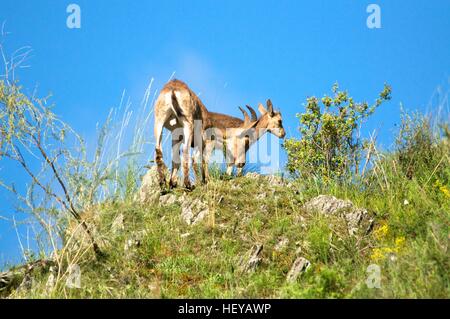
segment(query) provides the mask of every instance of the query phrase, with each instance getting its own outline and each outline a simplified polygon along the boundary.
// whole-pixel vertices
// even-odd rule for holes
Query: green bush
[[[332,96],[325,95],[322,99],[311,97],[307,99],[306,112],[301,114],[296,114],[300,122],[300,131],[303,137],[299,140],[293,138],[286,140],[284,146],[288,155],[287,169],[295,175],[306,177],[318,177],[328,179],[345,177],[353,171],[358,172],[361,156],[365,146],[365,140],[357,135],[362,123],[385,101],[390,99],[391,87],[386,85],[374,104],[370,105],[366,102],[355,102],[353,98],[349,96],[348,92],[339,90],[338,84],[334,84]]]

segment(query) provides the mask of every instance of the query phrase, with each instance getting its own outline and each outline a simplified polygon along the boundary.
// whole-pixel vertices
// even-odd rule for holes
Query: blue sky
[[[133,101],[139,102],[151,77],[155,78],[155,88],[161,88],[175,70],[176,77],[185,81],[197,92],[210,110],[239,116],[238,105],[255,104],[270,98],[282,112],[288,136],[298,136],[295,114],[302,111],[307,96],[327,94],[336,80],[357,99],[372,102],[387,81],[393,88],[393,99],[381,107],[365,127],[364,133],[379,129],[379,142],[387,148],[391,145],[395,126],[399,122],[400,102],[409,110],[430,110],[430,99],[438,86],[449,87],[450,77],[450,0],[420,1],[374,1],[351,0],[329,1],[150,1],[88,0],[57,1],[1,0],[0,21],[6,21],[6,30],[10,32],[5,45],[12,50],[27,44],[33,48],[33,55],[29,63],[32,67],[19,73],[22,83],[30,91],[37,86],[41,95],[52,93],[56,113],[90,141],[96,136],[96,123],[105,119],[110,108],[118,105],[123,89],[127,91]],[[10,224],[0,219],[0,262],[19,260],[19,250],[16,235]],[[378,3],[381,9],[382,29],[370,29],[366,27],[367,7],[371,3]],[[81,29],[66,28],[66,8],[72,2],[81,7]],[[1,190],[0,216],[11,215],[11,197]],[[25,183],[12,171],[0,170],[3,178],[10,177],[18,183]]]

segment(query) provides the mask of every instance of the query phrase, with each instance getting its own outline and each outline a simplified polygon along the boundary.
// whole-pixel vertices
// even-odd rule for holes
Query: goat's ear
[[[270,99],[268,99],[267,102],[268,111],[271,117],[272,116],[274,115],[273,105]]]
[[[264,106],[260,103],[259,102],[258,109],[262,116],[263,115],[267,113],[267,111]]]
[[[257,115],[255,111],[251,106],[247,105],[246,106],[249,110],[251,114],[251,119],[252,121],[256,121],[258,120]]]

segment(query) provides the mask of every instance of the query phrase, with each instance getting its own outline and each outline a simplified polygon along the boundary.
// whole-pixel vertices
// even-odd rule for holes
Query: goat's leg
[[[246,162],[246,153],[248,149],[248,139],[249,138],[245,137],[244,138],[240,138],[236,140],[235,148],[235,165],[237,168],[237,176],[242,176],[243,167],[245,166]]]
[[[234,164],[232,163],[227,163],[227,166],[226,173],[228,176],[232,176],[233,172],[233,170]]]
[[[237,166],[237,174],[235,174],[239,177],[241,177],[243,172],[243,168],[245,165],[245,163],[239,163],[235,166]]]
[[[241,176],[242,176],[243,167],[245,166],[246,158],[245,150],[243,149],[239,149],[237,153],[238,153],[234,164],[237,168],[237,172],[236,175],[240,177]]]
[[[155,161],[157,165],[157,169],[159,178],[159,185],[163,191],[166,185],[165,166],[165,165],[163,161],[162,144],[162,139],[163,123],[158,121],[155,125],[154,130],[154,134],[156,142],[155,151]]]
[[[194,150],[192,158],[192,166],[194,171],[196,182],[200,180],[201,171],[200,170],[200,166],[201,158],[200,160],[201,153],[198,147]]]
[[[177,186],[178,174],[179,169],[181,165],[180,150],[182,140],[182,136],[178,137],[173,136],[172,143],[172,168],[170,180],[169,185],[170,189],[174,188]]]
[[[194,149],[192,160],[192,164],[195,175],[196,184],[200,184],[201,181],[203,181],[203,172],[201,167],[203,158],[204,139],[203,134],[202,121],[197,119],[198,120],[194,120],[193,142],[192,146]]]
[[[228,176],[232,176],[233,174],[233,168],[235,164],[234,163],[235,161],[233,155],[230,159],[228,156],[226,163],[227,164],[226,173]]]
[[[231,140],[227,141],[226,148],[226,162],[227,166],[226,173],[228,176],[232,176],[233,172],[233,168],[235,164],[236,158],[234,153],[235,147],[235,140],[233,139],[229,139]]]
[[[183,126],[183,165],[184,185],[186,189],[190,190],[194,189],[190,181],[189,175],[190,161],[190,152],[193,136],[193,129],[192,124],[188,123],[190,122],[185,122]]]
[[[209,180],[209,168],[208,166],[210,157],[214,149],[215,145],[215,141],[205,141],[204,146],[202,157],[202,171],[203,183],[207,183]]]

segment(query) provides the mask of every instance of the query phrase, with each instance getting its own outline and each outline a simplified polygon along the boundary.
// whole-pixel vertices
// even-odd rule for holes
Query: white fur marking
[[[166,93],[165,96],[165,102],[167,105],[171,105],[172,103],[171,93]]]
[[[168,106],[169,104],[171,108],[175,115],[178,113],[175,110],[174,106],[172,102],[172,93],[166,93],[165,97],[165,101]],[[178,101],[179,104],[181,99],[181,93],[179,91],[175,91],[175,95]],[[170,123],[173,127],[172,121],[170,121]]]

